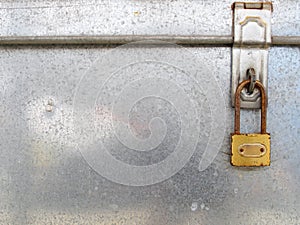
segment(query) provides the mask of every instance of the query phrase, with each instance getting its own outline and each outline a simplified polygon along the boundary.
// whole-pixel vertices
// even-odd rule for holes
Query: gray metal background
[[[82,74],[89,68],[94,60],[107,52],[109,48],[98,46],[34,46],[9,46],[0,48],[1,87],[0,128],[0,224],[259,224],[300,224],[300,155],[299,150],[300,136],[300,54],[299,47],[274,47],[270,49],[269,68],[269,85],[268,130],[272,136],[272,167],[253,169],[238,169],[230,166],[228,156],[230,149],[229,135],[233,130],[233,110],[230,106],[231,49],[227,47],[206,47],[188,48],[212,68],[222,90],[226,102],[227,120],[226,137],[217,157],[209,168],[202,172],[197,171],[198,159],[197,151],[188,164],[176,175],[162,183],[145,187],[132,187],[116,184],[102,177],[91,169],[76,148],[76,141],[73,136],[73,119],[72,112],[74,92]],[[221,1],[217,2],[180,0],[174,1],[89,1],[85,0],[67,1],[47,1],[43,0],[19,1],[5,0],[0,3],[1,26],[0,36],[36,35],[169,34],[231,35],[231,1]],[[272,30],[273,35],[300,35],[299,2],[295,0],[285,1],[274,1],[274,8]],[[257,129],[259,117],[258,113],[244,112],[243,121],[245,125],[243,132]],[[45,112],[45,105],[50,98],[54,100],[54,109],[50,116]]]

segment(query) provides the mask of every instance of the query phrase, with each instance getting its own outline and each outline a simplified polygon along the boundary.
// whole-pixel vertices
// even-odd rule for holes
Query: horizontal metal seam
[[[79,45],[94,44],[98,45],[113,44],[124,44],[137,41],[147,41],[149,40],[170,42],[172,43],[186,45],[212,45],[216,46],[223,45],[233,45],[233,37],[228,35],[229,36],[180,36],[158,35],[112,35],[110,36],[4,36],[0,37],[0,45],[70,45]],[[278,45],[300,45],[300,36],[273,36],[271,45],[275,46]]]

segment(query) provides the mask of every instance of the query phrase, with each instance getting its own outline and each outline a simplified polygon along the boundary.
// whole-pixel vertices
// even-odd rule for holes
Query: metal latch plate
[[[268,2],[249,2],[245,3],[241,2],[237,2],[233,4],[234,15],[233,18],[233,28],[234,42],[232,50],[232,88],[231,92],[232,102],[232,106],[234,106],[234,98],[236,89],[239,83],[249,78],[247,75],[247,71],[252,68],[255,70],[256,75],[256,79],[261,81],[267,91],[268,58],[268,49],[271,43],[271,21],[272,3]],[[241,108],[260,108],[260,92],[255,89],[250,95],[245,88],[241,94]]]

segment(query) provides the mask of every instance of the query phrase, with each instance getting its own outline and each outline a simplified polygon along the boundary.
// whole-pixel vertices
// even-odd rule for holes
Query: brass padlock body
[[[231,161],[232,165],[237,166],[270,166],[270,134],[232,134],[232,154]],[[247,145],[252,147],[247,147]]]
[[[266,100],[265,91],[263,85],[258,81],[256,81],[255,86],[258,87],[261,93],[261,133],[241,134],[240,131],[240,94],[242,90],[251,81],[247,80],[241,83],[238,87],[236,92],[235,105],[235,131],[231,137],[231,152],[232,150],[231,164],[235,166],[270,166],[270,135],[266,131]]]

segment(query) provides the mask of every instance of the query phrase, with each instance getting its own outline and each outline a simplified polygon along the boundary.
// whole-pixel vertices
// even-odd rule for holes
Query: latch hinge
[[[268,55],[268,50],[271,43],[271,22],[272,2],[237,2],[233,4],[233,31],[234,41],[232,51],[232,88],[231,92],[232,102],[232,106],[234,106],[235,92],[238,85],[244,80],[249,79],[249,75],[255,75],[255,80],[259,80],[264,86],[267,94]],[[254,90],[244,89],[241,94],[241,108],[260,108],[260,92],[254,88]]]

